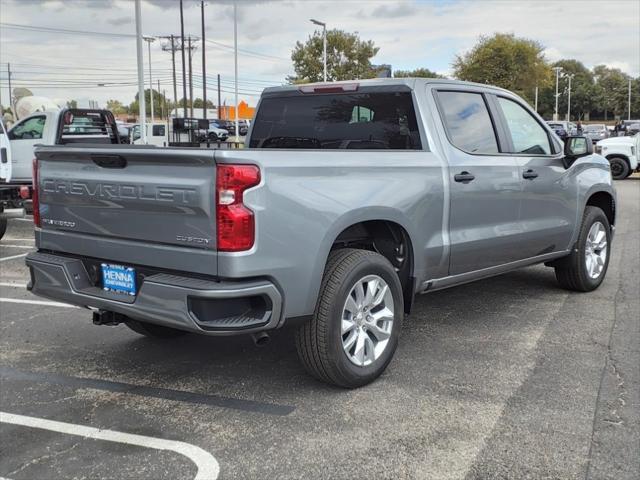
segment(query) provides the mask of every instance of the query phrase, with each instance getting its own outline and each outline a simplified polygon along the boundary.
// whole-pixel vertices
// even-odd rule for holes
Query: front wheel
[[[372,382],[385,370],[392,358],[396,349],[404,311],[402,289],[398,276],[389,261],[381,255],[370,251],[351,249],[342,249],[331,252],[326,266],[313,319],[300,327],[296,334],[296,345],[299,357],[309,373],[321,381],[346,388],[356,388]]]
[[[611,230],[607,216],[599,207],[587,206],[585,210],[576,246],[570,256],[560,262],[555,268],[556,277],[561,287],[570,290],[584,292],[591,291],[597,288],[603,281],[609,264],[611,241]]]
[[[612,178],[616,180],[621,180],[626,178],[632,173],[628,164],[625,159],[618,157],[613,157],[609,159]]]

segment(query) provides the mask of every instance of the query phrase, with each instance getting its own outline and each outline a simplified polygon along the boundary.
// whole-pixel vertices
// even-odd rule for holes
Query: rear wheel
[[[300,359],[310,374],[324,382],[347,388],[355,388],[372,382],[384,371],[391,360],[396,349],[404,310],[401,284],[393,267],[386,258],[375,252],[352,249],[344,249],[331,252],[325,269],[315,313],[312,319],[296,332],[296,345]]]
[[[612,178],[616,180],[620,180],[624,179],[630,175],[631,173],[629,165],[625,159],[618,157],[609,158]]]
[[[188,332],[185,331],[163,326],[135,320],[129,318],[125,323],[125,325],[135,332],[148,337],[155,338],[161,338],[166,339],[179,337],[184,335]]]
[[[556,277],[561,287],[571,290],[585,292],[594,290],[601,284],[605,277],[608,266],[610,254],[611,235],[610,225],[607,217],[600,208],[593,206],[587,206],[584,215],[576,247],[570,256],[565,259],[555,267]]]

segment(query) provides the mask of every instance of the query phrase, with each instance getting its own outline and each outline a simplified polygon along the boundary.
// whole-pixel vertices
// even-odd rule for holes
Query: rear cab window
[[[365,87],[356,91],[323,93],[303,93],[299,91],[283,91],[265,95],[261,101],[253,125],[249,146],[251,148],[351,149],[360,150],[382,149],[405,150],[422,150],[422,145],[411,89],[397,85],[394,89],[374,87]]]

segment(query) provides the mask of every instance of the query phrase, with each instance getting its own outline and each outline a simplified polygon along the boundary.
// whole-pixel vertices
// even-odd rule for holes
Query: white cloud
[[[640,2],[620,0],[590,8],[582,2],[534,1],[390,1],[317,0],[263,1],[239,0],[239,45],[241,49],[271,56],[267,58],[243,53],[240,58],[241,97],[255,103],[260,88],[268,83],[279,84],[292,72],[290,53],[296,41],[305,39],[315,30],[308,18],[315,18],[327,22],[328,27],[360,32],[361,38],[374,40],[381,50],[373,62],[390,64],[396,69],[409,69],[423,66],[439,72],[449,72],[455,55],[470,49],[481,35],[505,32],[538,40],[546,47],[545,54],[551,62],[565,57],[578,59],[590,67],[600,64],[615,66],[634,76],[640,75]],[[32,31],[20,31],[0,27],[0,73],[10,61],[15,72],[14,84],[41,83],[30,87],[40,94],[52,97],[93,97],[102,102],[111,97],[130,103],[136,91],[135,40],[131,37],[65,35]],[[2,22],[70,29],[133,34],[133,5],[132,0],[50,0],[1,0],[2,4]],[[143,29],[146,34],[164,35],[179,32],[178,0],[143,0]],[[233,55],[231,49],[207,43],[207,71],[210,79],[209,98],[215,98],[215,74],[223,77],[223,97],[232,102]],[[208,0],[206,10],[207,38],[229,46],[233,44],[232,3]],[[170,56],[155,42],[152,53],[154,74],[172,97]],[[185,31],[200,37],[200,2],[185,0]],[[92,84],[67,88],[45,88],[42,84],[67,77]],[[199,49],[194,56],[194,70],[200,75],[200,53]],[[6,99],[6,76],[1,73],[2,98]],[[201,96],[198,78],[193,92]],[[18,64],[32,64],[41,68],[23,66],[20,70]],[[180,73],[180,55],[176,62]]]

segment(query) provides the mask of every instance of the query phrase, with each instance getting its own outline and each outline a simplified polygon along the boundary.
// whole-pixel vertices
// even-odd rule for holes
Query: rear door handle
[[[456,182],[465,183],[465,184],[470,182],[475,179],[475,176],[466,171],[461,172],[461,173],[454,175],[454,179]]]
[[[538,175],[534,170],[530,169],[527,169],[523,174],[523,178],[526,179],[534,179],[538,177]]]

